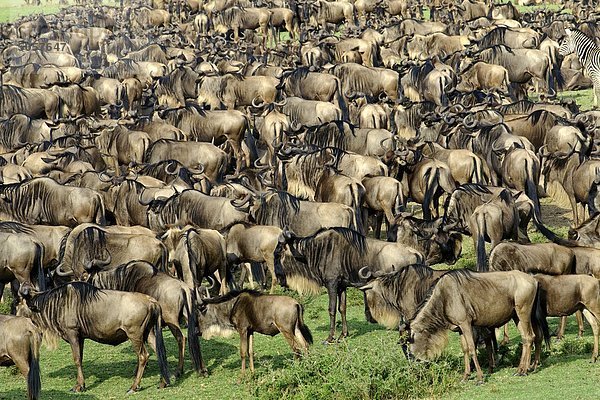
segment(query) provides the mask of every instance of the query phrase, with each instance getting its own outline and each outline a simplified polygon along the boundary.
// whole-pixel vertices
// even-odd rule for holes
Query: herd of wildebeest
[[[467,379],[473,362],[479,382],[484,379],[477,357],[477,343],[486,344],[491,371],[498,346],[494,330],[514,319],[521,335],[522,353],[517,372],[524,375],[538,365],[543,341],[550,343],[546,317],[577,314],[581,335],[584,315],[594,331],[593,361],[597,360],[600,329],[600,162],[595,131],[600,125],[600,112],[580,110],[577,102],[559,100],[559,91],[593,88],[595,106],[600,98],[600,13],[592,1],[571,1],[559,8],[521,12],[511,3],[392,0],[154,0],[152,4],[131,0],[114,7],[80,3],[48,16],[34,15],[0,25],[1,70],[0,95],[0,283],[12,288],[14,316],[0,316],[0,365],[15,364],[27,379],[29,398],[39,398],[41,388],[39,358],[42,335],[50,344],[60,338],[70,344],[77,369],[76,391],[85,390],[82,361],[85,338],[112,346],[129,340],[139,360],[130,391],[138,391],[151,346],[157,355],[162,388],[171,382],[162,330],[168,326],[178,344],[177,378],[183,374],[186,342],[194,370],[207,375],[199,341],[213,333],[238,331],[243,374],[248,360],[253,371],[253,333],[282,334],[297,357],[307,353],[313,338],[303,319],[303,306],[291,298],[243,288],[251,284],[273,291],[277,284],[302,293],[328,290],[330,329],[326,342],[335,342],[336,308],[341,315],[341,337],[347,337],[346,288],[355,286],[364,292],[366,319],[398,330],[407,359],[434,359],[445,347],[449,329],[460,333]],[[574,222],[566,239],[546,227],[539,198],[557,192],[571,203]],[[436,263],[454,264],[461,256],[463,234],[473,238],[479,271],[431,269]],[[528,237],[529,223],[551,241],[532,245]],[[408,201],[422,205],[422,218],[409,212]],[[387,240],[380,239],[384,222]],[[564,333],[564,317],[557,336]]]

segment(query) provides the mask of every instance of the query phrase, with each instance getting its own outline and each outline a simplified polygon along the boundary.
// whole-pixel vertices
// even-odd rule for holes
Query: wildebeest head
[[[237,296],[239,296],[239,292],[231,292],[226,295],[210,299],[206,298],[200,301],[198,305],[198,328],[204,338],[209,338],[213,336],[227,336],[233,332],[235,328],[230,318],[233,308],[236,304]]]

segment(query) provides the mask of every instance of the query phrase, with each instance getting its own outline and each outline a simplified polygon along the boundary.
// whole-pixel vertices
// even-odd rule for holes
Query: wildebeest
[[[439,279],[431,294],[410,323],[411,335],[410,351],[419,358],[431,359],[439,355],[447,343],[447,329],[460,330],[465,367],[464,379],[468,379],[471,373],[470,357],[475,365],[478,381],[483,382],[483,374],[477,358],[475,342],[473,338],[473,327],[495,328],[503,325],[516,315],[523,345],[522,352],[517,374],[524,375],[530,370],[531,347],[535,338],[537,351],[543,335],[545,340],[550,341],[545,311],[539,298],[537,281],[532,277],[520,271],[475,273],[467,270],[455,270],[447,273]]]
[[[153,328],[161,378],[161,387],[171,384],[162,333],[160,304],[152,298],[140,293],[131,293],[109,290],[101,290],[87,283],[74,282],[43,292],[34,292],[29,284],[22,286],[19,292],[23,300],[19,305],[17,315],[30,317],[47,337],[61,338],[70,344],[77,371],[77,383],[72,390],[77,393],[86,390],[82,366],[84,340],[87,338],[103,344],[118,345],[130,339],[138,359],[135,377],[129,392],[132,393],[140,389],[140,384],[149,356],[145,346]]]
[[[251,220],[262,225],[274,225],[282,229],[287,228],[298,236],[309,236],[323,228],[343,227],[353,229],[358,226],[355,211],[349,207],[341,204],[303,201],[283,191],[269,191],[254,199],[254,203],[250,209]]]
[[[254,372],[253,343],[253,333],[256,332],[271,336],[282,333],[297,357],[302,353],[308,354],[308,346],[313,343],[312,335],[308,327],[304,324],[303,315],[303,306],[288,296],[268,295],[249,290],[233,291],[221,297],[203,299],[199,305],[199,322],[200,330],[203,336],[208,336],[213,333],[235,330],[240,334],[240,351],[242,363],[241,372],[245,374],[246,364],[246,358],[249,357],[250,370]]]
[[[583,311],[583,314],[591,325],[594,335],[594,345],[592,355],[592,362],[596,362],[598,355],[598,351],[600,328],[599,324],[600,312],[600,282],[594,277],[583,275],[569,275],[551,276],[543,274],[537,274],[533,276],[538,282],[541,293],[541,300],[547,309],[547,315],[552,317],[567,316],[572,314],[577,311]]]
[[[25,182],[7,185],[0,185],[0,214],[4,220],[14,220],[25,223],[34,224],[60,225],[73,227],[81,223],[94,222],[101,225],[105,225],[105,211],[103,199],[99,194],[90,189],[66,186],[59,184],[51,178],[39,177]]]
[[[184,364],[185,339],[179,323],[182,318],[186,318],[188,325],[188,343],[193,366],[198,373],[208,374],[201,353],[197,329],[196,308],[196,293],[184,283],[158,270],[150,263],[143,261],[133,261],[119,266],[113,270],[105,271],[91,270],[87,282],[100,289],[107,289],[146,294],[156,300],[160,306],[162,319],[165,325],[170,329],[178,344],[179,360],[176,376],[182,376]]]
[[[234,256],[237,262],[264,262],[271,275],[271,287],[270,292],[273,293],[277,279],[276,274],[281,275],[280,281],[283,279],[283,271],[280,262],[287,242],[291,237],[291,232],[283,230],[274,226],[265,226],[257,225],[253,226],[242,224],[236,224],[228,228],[226,240],[227,244],[227,257]]]
[[[36,400],[40,398],[41,382],[40,375],[39,356],[42,338],[40,330],[28,318],[5,315],[0,315],[0,366],[6,366],[15,365],[27,380],[27,388],[29,400]]]

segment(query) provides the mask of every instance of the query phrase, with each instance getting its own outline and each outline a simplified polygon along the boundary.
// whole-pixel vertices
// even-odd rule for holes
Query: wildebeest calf
[[[15,365],[27,379],[28,393],[29,400],[39,399],[41,386],[39,362],[39,352],[42,339],[41,331],[28,318],[5,315],[0,315],[0,366],[6,366]]]
[[[222,334],[236,329],[240,336],[240,352],[242,363],[242,375],[245,371],[247,358],[249,354],[250,370],[254,372],[253,347],[253,333],[256,332],[271,336],[274,336],[281,332],[297,357],[302,353],[308,353],[308,347],[312,342],[312,334],[303,321],[303,307],[295,300],[286,296],[262,294],[258,292],[249,290],[231,292],[223,296],[203,300],[199,307],[199,322],[200,330],[203,335],[210,335],[211,333]]]

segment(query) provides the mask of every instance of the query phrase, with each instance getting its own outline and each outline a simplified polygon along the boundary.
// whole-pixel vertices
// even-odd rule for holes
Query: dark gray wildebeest
[[[39,361],[39,356],[42,339],[42,335],[39,329],[28,318],[5,315],[0,315],[0,366],[6,366],[15,365],[27,380],[28,400],[36,400],[40,398],[41,383]]]
[[[269,295],[249,290],[233,291],[223,296],[210,299],[203,299],[199,306],[199,323],[201,334],[206,337],[212,334],[226,333],[235,329],[240,335],[240,353],[242,362],[241,373],[245,374],[246,364],[246,358],[249,357],[250,370],[254,372],[253,343],[253,333],[256,332],[267,335],[272,336],[282,333],[297,358],[302,354],[308,354],[308,346],[313,343],[312,335],[309,329],[304,323],[302,305],[290,297],[277,295]]]
[[[340,311],[342,323],[341,338],[349,336],[346,319],[346,288],[364,282],[368,273],[389,272],[407,265],[424,262],[424,257],[418,252],[399,243],[389,243],[366,238],[357,232],[346,228],[332,228],[321,230],[311,236],[291,240],[288,246],[293,257],[286,257],[282,263],[286,281],[280,282],[283,286],[287,286],[301,293],[314,293],[319,291],[321,287],[325,287],[328,293],[329,303],[330,331],[326,343],[333,342],[335,333],[336,307]]]
[[[449,329],[460,331],[465,366],[464,379],[468,379],[471,374],[470,357],[475,365],[478,381],[483,383],[483,374],[477,358],[473,332],[473,327],[486,328],[496,328],[515,318],[522,339],[523,347],[517,374],[526,375],[530,368],[532,342],[536,341],[536,349],[540,349],[542,337],[549,343],[549,336],[545,310],[540,300],[537,281],[531,276],[519,271],[478,273],[465,270],[456,270],[448,272],[439,279],[429,297],[421,306],[415,317],[409,324],[411,331],[410,352],[420,359],[431,359],[437,357],[447,344]]]
[[[157,269],[150,263],[143,261],[133,261],[127,264],[121,265],[114,270],[104,271],[92,270],[86,281],[100,289],[120,290],[121,291],[143,293],[157,300],[161,308],[162,321],[171,331],[178,344],[179,360],[176,377],[183,375],[185,346],[186,341],[180,326],[179,321],[184,318],[188,324],[188,343],[190,350],[190,354],[194,368],[197,372],[207,375],[207,371],[202,358],[197,329],[196,308],[196,295],[194,290],[190,288],[183,282]]]
[[[73,227],[81,223],[94,222],[101,225],[105,225],[105,209],[103,200],[100,194],[90,189],[60,185],[51,178],[39,177],[20,183],[5,185],[0,185],[0,219],[32,224],[59,225]]]
[[[61,338],[70,344],[77,371],[77,384],[71,389],[76,393],[86,390],[82,366],[84,343],[85,338],[104,344],[117,345],[130,339],[138,359],[135,377],[129,393],[140,390],[140,384],[149,356],[145,346],[149,341],[150,332],[154,329],[155,339],[150,341],[155,344],[161,378],[161,387],[169,386],[170,380],[161,324],[161,308],[157,301],[144,294],[99,289],[89,284],[81,282],[74,282],[43,292],[34,292],[30,285],[21,286],[20,293],[22,300],[17,310],[18,315],[30,317],[47,338]]]
[[[462,250],[462,235],[457,232],[448,232],[443,229],[441,217],[432,221],[428,221],[414,217],[409,213],[400,213],[393,221],[387,232],[387,240],[391,242],[397,242],[410,247],[416,250],[425,256],[427,265],[431,265],[441,263],[454,264],[460,257]]]

